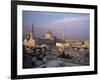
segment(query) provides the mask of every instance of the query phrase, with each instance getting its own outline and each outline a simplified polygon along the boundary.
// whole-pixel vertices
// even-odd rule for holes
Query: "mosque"
[[[26,47],[33,47],[37,44],[35,44],[36,42],[34,38],[33,39],[34,33],[34,28],[32,23],[31,29],[32,28],[26,35],[25,40],[24,38],[23,45]]]
[[[26,34],[25,38],[23,42],[23,45],[27,48],[28,47],[29,48],[38,46],[36,45],[41,45],[39,46],[43,45],[47,45],[49,47],[56,46],[60,46],[58,44],[60,44],[61,47],[63,44],[62,43],[64,42],[65,38],[64,33],[60,36],[63,36],[61,38],[63,39],[58,39],[57,37],[53,35],[51,31],[47,31],[45,34],[44,33],[42,37],[36,38],[34,35],[34,27],[32,23],[30,31],[27,33]],[[59,42],[60,42],[61,43],[59,43]]]

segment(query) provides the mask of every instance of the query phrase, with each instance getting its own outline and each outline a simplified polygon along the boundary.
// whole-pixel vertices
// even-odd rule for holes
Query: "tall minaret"
[[[32,23],[32,29],[33,39],[35,37],[34,32],[35,34],[34,29],[34,25]]]
[[[32,23],[32,32],[34,35],[34,27]]]
[[[30,38],[33,39],[34,37],[34,27],[32,23],[30,31]]]
[[[62,40],[65,41],[65,35],[63,31],[62,36]]]
[[[32,23],[31,27],[30,34],[29,46],[31,47],[35,46],[35,42],[34,35],[34,28]]]

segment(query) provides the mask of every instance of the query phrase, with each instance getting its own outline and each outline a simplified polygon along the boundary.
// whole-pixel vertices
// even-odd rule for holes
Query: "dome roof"
[[[47,34],[52,34],[52,32],[50,31],[48,31]]]

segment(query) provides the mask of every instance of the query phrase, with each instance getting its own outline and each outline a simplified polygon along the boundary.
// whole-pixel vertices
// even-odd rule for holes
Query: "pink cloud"
[[[54,27],[57,26],[55,27],[59,26],[57,27],[61,26],[61,27],[67,24],[73,25],[78,24],[86,20],[88,20],[88,17],[87,17],[81,16],[83,17],[64,17],[64,18],[53,21],[47,24],[48,27]]]

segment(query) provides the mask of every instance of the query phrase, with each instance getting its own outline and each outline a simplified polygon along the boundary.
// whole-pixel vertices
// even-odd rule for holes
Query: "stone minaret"
[[[32,23],[32,32],[34,35],[34,27]]]
[[[65,41],[65,35],[63,31],[62,36],[62,40]]]
[[[30,33],[30,38],[34,38],[34,27],[32,23]]]

